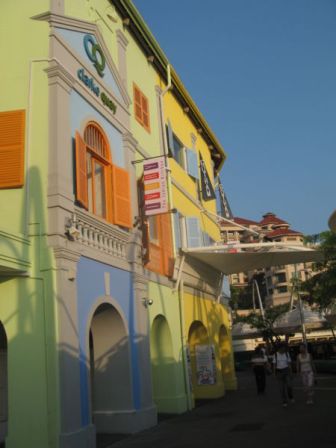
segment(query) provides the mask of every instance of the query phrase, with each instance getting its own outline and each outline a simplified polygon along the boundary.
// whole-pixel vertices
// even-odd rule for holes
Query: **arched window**
[[[96,123],[89,123],[85,129],[84,134],[84,141],[86,145],[86,161],[87,177],[88,199],[88,210],[96,215],[105,219],[108,219],[109,213],[109,202],[106,197],[109,193],[108,184],[109,171],[111,163],[110,150],[107,139],[101,128]]]
[[[131,213],[130,184],[129,175],[127,171],[112,164],[111,152],[108,140],[102,128],[95,122],[90,121],[87,125],[82,138],[79,132],[76,132],[76,199],[79,204],[95,215],[117,225],[130,228],[131,226]]]

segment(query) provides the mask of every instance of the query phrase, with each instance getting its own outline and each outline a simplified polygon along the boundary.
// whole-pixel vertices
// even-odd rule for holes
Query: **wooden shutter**
[[[202,246],[202,242],[201,231],[199,221],[197,217],[186,217],[187,235],[187,243],[189,248],[196,247],[200,247]]]
[[[177,212],[173,214],[174,233],[175,237],[175,248],[178,253],[179,250],[182,246],[181,230],[180,221],[180,216],[181,216],[179,212]]]
[[[197,154],[194,150],[188,149],[186,149],[187,168],[188,174],[194,178],[195,179],[199,179],[198,159]]]
[[[134,86],[134,107],[135,115],[136,119],[142,123],[142,101],[141,97],[142,97],[140,89],[135,85]]]
[[[167,276],[172,276],[174,264],[173,253],[172,231],[171,226],[171,217],[170,213],[166,213],[159,216],[160,230],[160,244],[162,255],[162,260],[163,274]]]
[[[107,165],[104,171],[105,175],[105,181],[106,203],[106,218],[108,222],[113,223],[114,223],[113,216],[113,175],[112,171],[113,169],[113,165]]]
[[[142,110],[142,119],[144,127],[149,131],[150,131],[149,112],[148,99],[142,94],[141,100]]]
[[[131,214],[131,206],[130,185],[130,181],[129,174],[126,170],[116,166],[112,164],[112,186],[113,208],[113,219],[115,224],[125,227],[130,228],[132,227]]]
[[[149,222],[146,218],[147,231],[147,235],[146,233],[148,248],[148,253],[146,265],[146,268],[154,272],[161,274],[163,274],[164,270],[162,251],[160,243],[161,235],[161,229],[159,220],[159,216],[152,216],[151,218],[155,220],[158,233],[158,237],[159,241],[155,242],[151,241],[150,239]]]
[[[84,141],[78,132],[76,132],[76,200],[84,207],[88,210],[88,196],[87,173],[86,147],[86,145]]]
[[[24,159],[25,137],[25,110],[14,110],[16,111],[1,112],[0,115],[0,188],[15,188],[22,187],[24,183]]]

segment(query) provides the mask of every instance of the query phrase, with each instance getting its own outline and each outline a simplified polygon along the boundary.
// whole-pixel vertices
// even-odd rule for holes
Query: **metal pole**
[[[302,303],[299,291],[298,292],[298,298],[299,306],[300,316],[302,332],[303,341],[306,346],[307,341],[306,336],[306,332],[304,319],[304,315],[302,307]]]
[[[255,296],[254,281],[253,279],[252,284],[252,294],[253,308],[254,312],[256,311]]]
[[[257,282],[255,278],[254,280],[253,280],[256,286],[256,288],[259,304],[261,315],[264,322],[265,318],[264,310],[261,298],[259,287]]]
[[[306,330],[305,326],[303,309],[302,305],[302,301],[300,295],[300,288],[298,276],[297,265],[296,263],[294,266],[295,279],[293,287],[293,289],[296,293],[299,307],[300,319],[302,335],[303,342],[306,346],[307,341],[306,336]]]

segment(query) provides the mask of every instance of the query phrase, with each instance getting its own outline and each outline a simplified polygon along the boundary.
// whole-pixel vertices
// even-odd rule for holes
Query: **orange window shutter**
[[[142,111],[141,96],[142,96],[140,91],[134,84],[134,106],[135,114],[136,118],[142,122]]]
[[[164,275],[171,277],[173,274],[174,263],[173,252],[172,236],[171,221],[171,216],[168,212],[164,214],[160,215],[160,243],[162,255],[163,267],[163,271]]]
[[[151,243],[149,243],[149,262],[144,266],[148,269],[154,272],[161,273],[159,274],[164,274],[162,257],[161,248],[155,244]]]
[[[115,224],[125,227],[130,228],[132,227],[131,214],[131,204],[130,185],[130,181],[129,174],[126,170],[114,165],[112,167],[112,180],[113,214],[113,219]]]
[[[106,167],[105,172],[106,173],[105,180],[106,202],[106,218],[108,222],[113,223],[113,198],[112,194],[113,188],[113,177],[112,170],[113,165],[110,165]]]
[[[78,132],[76,132],[76,198],[79,203],[88,210],[88,195],[87,172],[86,149],[86,144]]]
[[[24,159],[25,137],[25,110],[14,110],[16,111],[0,112],[0,188],[15,188],[22,187],[24,183]]]
[[[146,128],[149,130],[149,114],[148,99],[144,96],[142,95],[141,101],[142,111],[142,120],[145,127]]]
[[[148,221],[144,221],[142,225],[142,235],[143,255],[143,263],[146,265],[150,260],[150,243],[149,230],[149,226]]]

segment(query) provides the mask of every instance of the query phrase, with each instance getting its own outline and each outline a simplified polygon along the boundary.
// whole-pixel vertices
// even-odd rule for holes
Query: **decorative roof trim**
[[[138,11],[130,0],[110,0],[121,17],[125,25],[142,49],[146,57],[154,56],[153,62],[153,66],[157,71],[165,82],[167,82],[167,66],[169,62],[166,56],[149,29]],[[188,115],[196,128],[202,130],[202,136],[208,145],[213,147],[213,158],[215,166],[215,170],[219,172],[227,156],[224,150],[195,103],[181,81],[174,69],[172,69],[171,73],[173,89],[173,93],[183,108],[189,108]],[[126,24],[125,19],[129,19]]]

